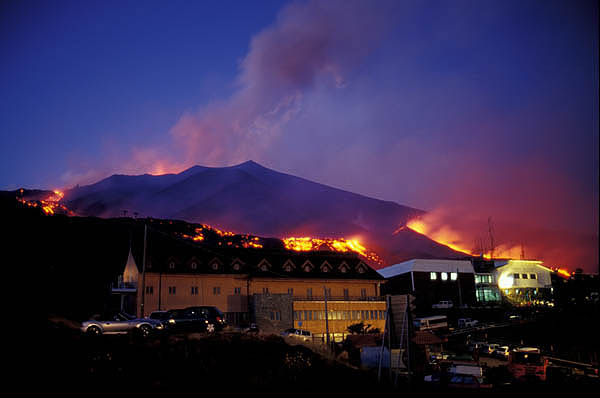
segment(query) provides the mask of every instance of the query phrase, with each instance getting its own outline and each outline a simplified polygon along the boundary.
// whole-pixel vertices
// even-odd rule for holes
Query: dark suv
[[[173,332],[204,332],[209,331],[209,322],[206,317],[197,312],[186,309],[175,309],[167,311],[166,318],[161,321],[166,325],[168,331]]]
[[[226,325],[224,314],[217,308],[213,306],[194,306],[185,308],[184,311],[188,311],[193,314],[197,317],[201,317],[207,320],[207,332],[220,331],[224,329]]]

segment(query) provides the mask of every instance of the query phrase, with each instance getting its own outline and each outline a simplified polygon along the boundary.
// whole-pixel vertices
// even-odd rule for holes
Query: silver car
[[[98,319],[82,322],[81,331],[87,334],[95,335],[108,334],[124,334],[132,332],[139,332],[140,336],[147,337],[154,331],[158,331],[164,329],[162,322],[153,319],[145,318],[137,318],[129,314],[121,312],[105,320]]]

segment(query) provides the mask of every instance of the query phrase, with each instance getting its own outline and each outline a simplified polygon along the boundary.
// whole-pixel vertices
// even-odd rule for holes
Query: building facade
[[[128,281],[128,288],[135,284],[135,311],[138,316],[147,316],[152,312],[203,305],[215,306],[224,312],[229,324],[238,326],[256,322],[262,331],[278,333],[288,328],[295,327],[308,330],[317,338],[325,339],[328,330],[331,340],[340,339],[348,333],[347,327],[354,323],[362,322],[383,330],[385,323],[386,302],[381,296],[381,285],[386,281],[355,254],[324,252],[298,252],[282,250],[245,249],[213,250],[187,244],[173,244],[165,245],[155,242],[154,247],[150,248],[145,266],[140,266],[140,257],[137,262],[137,281]],[[135,275],[128,260],[127,275]]]
[[[498,286],[503,296],[510,302],[514,304],[524,304],[545,305],[552,302],[553,291],[551,275],[552,271],[544,266],[542,261],[532,260],[518,260],[509,259],[505,260],[494,260],[495,268],[495,274]]]

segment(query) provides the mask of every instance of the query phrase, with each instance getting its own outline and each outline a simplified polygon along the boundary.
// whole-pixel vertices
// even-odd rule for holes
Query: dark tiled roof
[[[146,271],[151,272],[201,274],[248,274],[254,277],[310,278],[357,279],[384,280],[380,275],[356,254],[329,252],[300,252],[282,249],[266,249],[217,247],[196,243],[159,233],[148,233]],[[143,255],[143,239],[139,238],[140,232],[132,244],[132,251],[138,268],[142,271]]]

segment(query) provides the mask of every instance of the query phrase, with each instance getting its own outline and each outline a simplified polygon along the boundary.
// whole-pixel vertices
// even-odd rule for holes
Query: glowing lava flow
[[[43,210],[45,214],[49,215],[53,215],[57,212],[64,214],[73,215],[75,214],[71,211],[64,205],[59,202],[64,198],[64,193],[58,190],[54,190],[50,195],[43,199],[27,199],[23,198],[24,190],[20,188],[19,193],[22,196],[17,198],[18,201],[30,207],[39,207]]]
[[[322,238],[300,237],[290,237],[282,239],[286,249],[297,251],[319,251],[350,252],[354,252],[366,258],[379,264],[383,263],[382,259],[375,253],[365,248],[357,239],[350,240],[342,239]]]

